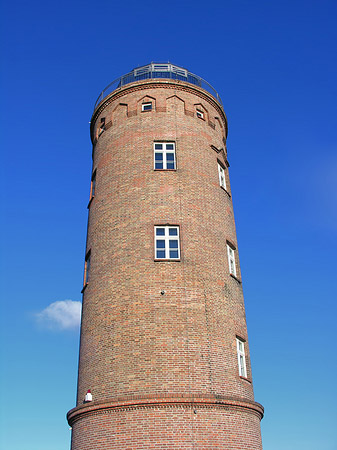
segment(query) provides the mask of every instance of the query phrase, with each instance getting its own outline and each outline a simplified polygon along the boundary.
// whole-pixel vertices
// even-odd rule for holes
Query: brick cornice
[[[122,87],[117,89],[107,96],[98,106],[94,111],[91,119],[90,134],[93,142],[93,137],[94,125],[97,118],[104,109],[115,100],[120,98],[127,94],[144,89],[144,87],[151,89],[159,88],[176,89],[194,94],[207,101],[218,111],[225,125],[226,137],[228,133],[228,124],[226,115],[222,107],[214,97],[204,89],[179,80],[171,80],[159,79],[155,81],[151,80],[143,80],[128,84]]]
[[[229,408],[244,410],[259,417],[260,421],[263,417],[264,413],[264,408],[259,403],[243,399],[218,396],[185,396],[164,395],[160,396],[137,396],[121,398],[95,402],[86,403],[70,410],[67,415],[67,419],[70,427],[77,421],[88,416],[117,412],[121,410],[171,408],[190,408],[196,410],[200,409]]]

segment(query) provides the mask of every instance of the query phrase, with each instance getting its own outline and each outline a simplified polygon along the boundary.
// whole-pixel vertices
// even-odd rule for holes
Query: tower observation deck
[[[262,450],[260,422],[264,408],[254,400],[249,348],[227,155],[227,120],[219,94],[203,79],[174,64],[153,63],[135,69],[114,81],[103,90],[96,102],[91,122],[92,166],[87,239],[84,266],[83,301],[77,399],[76,406],[68,412],[68,421],[72,429],[72,450],[188,449],[193,450]]]
[[[183,68],[169,63],[152,63],[147,65],[135,68],[130,72],[120,77],[113,81],[105,88],[103,90],[98,97],[95,103],[95,108],[107,96],[113,91],[126,85],[134,82],[149,79],[163,79],[178,80],[193,84],[194,85],[204,89],[213,95],[222,106],[222,103],[219,95],[217,92],[207,81]]]

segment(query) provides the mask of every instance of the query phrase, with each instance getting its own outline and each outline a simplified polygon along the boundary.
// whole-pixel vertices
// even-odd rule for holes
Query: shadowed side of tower
[[[91,122],[91,135],[93,143],[93,163],[83,299],[77,406],[67,414],[72,429],[72,450],[149,449],[261,449],[260,422],[264,409],[254,401],[246,324],[226,149],[227,121],[219,97],[203,80],[176,66],[151,64],[122,77],[114,90],[105,92],[96,107]],[[83,402],[89,388],[92,394],[92,402]]]

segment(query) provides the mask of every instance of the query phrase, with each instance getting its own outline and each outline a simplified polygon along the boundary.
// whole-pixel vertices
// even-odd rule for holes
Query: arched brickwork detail
[[[147,103],[152,103],[152,111],[155,111],[156,109],[156,99],[153,97],[149,95],[146,95],[142,97],[137,101],[137,113],[143,112],[142,111],[142,104]]]
[[[167,112],[172,113],[172,112],[177,113],[181,113],[182,115],[185,111],[185,101],[180,97],[176,95],[174,95],[167,98],[166,101]]]

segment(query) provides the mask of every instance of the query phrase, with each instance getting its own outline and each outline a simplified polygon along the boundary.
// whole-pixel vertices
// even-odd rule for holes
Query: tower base
[[[262,450],[262,446],[260,430],[260,421],[263,416],[263,407],[258,403],[219,397],[183,397],[171,396],[147,398],[136,397],[131,398],[85,404],[71,410],[67,416],[69,424],[72,428],[72,450],[130,450],[147,449],[166,450],[170,449],[231,450]]]

